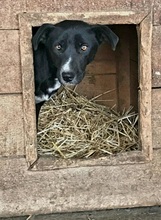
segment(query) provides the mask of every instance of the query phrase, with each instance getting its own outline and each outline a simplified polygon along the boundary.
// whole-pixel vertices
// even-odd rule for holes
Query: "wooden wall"
[[[136,25],[114,25],[109,27],[119,36],[119,42],[116,51],[112,51],[111,47],[106,43],[102,44],[99,49],[97,53],[94,61],[87,67],[86,76],[84,80],[78,85],[76,91],[90,99],[104,93],[106,93],[95,100],[101,104],[105,105],[109,107],[114,107],[117,111],[121,111],[126,110],[133,106],[135,111],[138,112],[138,53],[138,41],[137,34]]]
[[[0,127],[0,174],[1,178],[0,185],[0,216],[22,215],[26,214],[45,213],[67,211],[79,211],[95,209],[102,209],[120,207],[127,207],[157,205],[161,205],[161,194],[160,190],[161,184],[161,159],[161,66],[161,4],[160,0],[126,0],[128,1],[120,0],[103,0],[99,1],[95,0],[80,0],[76,1],[70,0],[19,0],[14,1],[10,0],[0,1],[0,39],[1,43],[0,52],[0,114],[1,118]],[[29,171],[25,160],[24,135],[24,121],[22,91],[21,59],[20,54],[20,38],[19,31],[18,14],[24,12],[28,13],[32,12],[37,13],[72,12],[76,14],[78,12],[82,13],[89,12],[113,11],[114,10],[120,11],[120,13],[126,13],[134,11],[140,12],[145,11],[148,13],[152,10],[153,14],[152,56],[152,120],[153,146],[156,150],[152,161],[147,163],[139,164],[127,165],[126,162],[120,166],[108,166],[84,167],[51,171],[42,171],[37,172]],[[115,83],[113,79],[114,75],[110,75],[112,83]]]

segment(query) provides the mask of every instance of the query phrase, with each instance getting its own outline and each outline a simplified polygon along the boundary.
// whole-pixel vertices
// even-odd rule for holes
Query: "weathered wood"
[[[153,89],[152,92],[152,126],[153,142],[153,148],[161,148],[161,89]]]
[[[86,75],[82,82],[76,87],[76,92],[89,98],[90,99],[95,97],[99,95],[101,95],[97,100],[99,104],[103,104],[109,107],[113,107],[114,105],[117,109],[117,98],[116,77],[116,67],[115,52],[113,52],[109,45],[107,43],[102,45],[101,46],[96,55],[95,59],[92,63],[88,65],[86,71]],[[106,94],[102,95],[101,94],[105,93],[106,91]]]
[[[152,44],[152,86],[155,87],[161,87],[161,64],[160,60],[161,54],[161,26],[153,26]]]
[[[23,13],[19,14],[19,18],[21,22],[21,24],[24,23],[24,26],[29,26],[27,27],[35,26],[39,26],[43,24],[44,23],[55,23],[59,22],[63,20],[69,19],[74,20],[72,19],[83,20],[87,22],[97,24],[97,23],[102,24],[138,24],[147,16],[148,12],[146,10],[144,11],[136,11],[138,12],[132,11],[108,11],[94,12],[89,12],[79,13],[81,12],[76,13],[68,12],[70,13],[63,12],[65,13]]]
[[[32,55],[31,39],[32,35],[32,26],[38,26],[44,23],[55,23],[67,19],[82,19],[85,21],[93,23],[110,24],[118,22],[117,24],[121,23],[128,24],[132,23],[136,24],[141,22],[146,15],[147,17],[147,12],[138,12],[136,13],[132,11],[123,12],[119,12],[115,11],[116,12],[107,12],[89,13],[91,12],[83,13],[58,13],[38,14],[34,13],[28,14],[20,14],[19,17],[20,32],[21,46],[21,55],[23,86],[23,95],[24,111],[25,133],[25,138],[26,156],[29,166],[37,159],[36,138],[35,118],[34,97],[33,91],[34,91],[33,65],[32,64],[33,60]],[[144,25],[142,25],[143,34],[144,36],[146,31],[148,32],[150,27],[149,25],[150,21],[149,22],[149,15],[145,20]],[[145,51],[150,44],[149,37],[148,33],[147,35],[145,39],[148,39],[143,48]],[[150,61],[147,61],[147,66],[146,64],[145,71],[143,68],[143,76],[149,69]],[[144,138],[144,133],[142,136],[143,143],[150,143],[150,135],[149,138]],[[148,92],[150,91],[143,88],[143,92],[145,90],[146,100],[147,96],[146,90]],[[146,61],[143,55],[142,57],[143,61]],[[149,154],[149,144],[147,147]],[[144,109],[142,109],[144,115],[145,114]],[[144,31],[145,27],[148,29]],[[147,103],[148,107],[149,107],[149,102]],[[144,146],[145,150],[147,148]]]
[[[138,27],[134,26],[133,26],[130,31],[129,36],[130,40],[129,38],[130,61],[130,105],[133,106],[133,111],[138,112],[138,90],[139,84],[138,79],[139,81],[139,76],[138,65],[139,67],[138,61],[139,63],[138,56],[138,46],[139,48],[138,42],[138,38],[136,28]]]
[[[152,18],[150,13],[141,23],[140,26],[140,40],[139,45],[140,45],[139,49],[140,55],[140,64],[139,71],[140,69],[139,86],[139,107],[140,111],[139,112],[140,120],[139,129],[140,139],[142,147],[142,149],[145,155],[151,159],[152,157],[152,137],[151,116],[151,51],[152,31],[152,22],[151,24]]]
[[[161,4],[160,0],[154,0],[154,22],[153,20],[154,25],[161,25]]]
[[[141,151],[137,151],[133,152],[128,152],[120,153],[117,155],[113,155],[105,157],[103,157],[95,159],[66,159],[68,160],[60,159],[54,159],[54,157],[52,156],[44,156],[40,157],[38,161],[36,162],[32,168],[32,170],[36,171],[51,170],[66,168],[76,168],[83,167],[108,166],[112,166],[128,164],[136,164],[148,162],[148,161]]]
[[[27,0],[27,11],[44,12],[52,12],[50,11],[57,12],[68,12],[72,11],[77,13],[78,12],[90,11],[92,12],[106,10],[104,9],[113,10],[126,10],[124,11],[133,10],[137,10],[135,11],[142,10],[149,10],[152,2],[151,0],[145,0],[147,1],[141,0],[125,0],[127,1],[121,0],[114,0],[116,1],[110,0],[108,1],[104,0],[100,0],[99,2],[96,0],[85,0],[87,1],[81,0],[77,1],[76,5],[75,2],[71,0],[55,0],[54,2],[51,0],[42,0],[38,1],[34,0]]]
[[[17,29],[18,27],[17,15],[22,12],[38,12],[42,13],[47,12],[63,12],[61,13],[68,12],[72,12],[76,13],[84,11],[89,12],[87,11],[95,12],[107,10],[114,10],[126,11],[133,10],[140,11],[144,10],[149,11],[153,0],[146,0],[148,1],[140,0],[126,0],[128,1],[120,0],[115,1],[111,0],[107,1],[106,0],[102,0],[99,2],[96,0],[91,1],[91,0],[86,1],[82,0],[77,1],[76,5],[75,2],[71,0],[54,0],[56,1],[48,0],[42,0],[38,1],[34,0],[35,1],[31,0],[24,1],[26,0],[17,1],[7,0],[5,1],[1,1],[0,4],[0,29]],[[157,24],[159,19],[158,20],[159,15],[157,10],[155,10],[156,13],[155,18],[156,16],[156,20]],[[159,1],[155,4],[157,9],[160,5],[159,6]]]
[[[22,100],[22,96],[20,95],[0,95],[0,117],[1,115],[0,124],[0,156],[16,156],[23,155],[25,154],[24,149],[24,138],[23,121]]]
[[[128,109],[130,105],[130,60],[129,41],[129,27],[127,26],[123,28],[120,27],[118,28],[119,36],[120,39],[118,47],[116,51],[116,56],[117,56],[116,60],[117,70],[117,76],[118,102],[118,109],[119,111],[123,111],[124,109]]]
[[[22,92],[21,89],[21,82],[20,63],[19,44],[19,34],[17,30],[0,30],[0,40],[1,44],[0,55],[0,80],[1,84],[0,89],[0,93],[17,93]]]
[[[27,24],[27,22],[25,25],[20,22],[20,47],[21,61],[22,81],[23,98],[24,128],[25,132],[24,134],[25,138],[24,145],[25,145],[26,159],[29,167],[34,163],[37,158],[37,134],[36,125],[35,106],[34,85],[34,75],[33,64],[32,47],[31,43],[32,33],[32,29],[31,24]],[[22,25],[24,25],[23,27],[22,29]]]
[[[87,66],[86,73],[89,74],[101,74],[99,75],[106,74],[116,74],[116,61],[114,60],[100,60],[98,61],[96,60],[94,61],[90,64]]]
[[[117,110],[117,96],[116,79],[116,75],[105,74],[99,75],[101,74],[89,74],[87,75],[86,75],[83,81],[77,86],[76,91],[77,92],[82,95],[91,99],[95,97],[100,96],[96,99],[95,99],[97,103],[102,104],[109,107],[115,107]]]
[[[26,10],[26,2],[25,0],[15,1],[10,0],[6,0],[4,1],[0,1],[0,29],[17,29],[18,27],[18,22],[17,15],[21,12],[25,12]]]
[[[0,174],[1,178],[0,189],[0,216],[9,216],[46,213],[79,211],[90,210],[95,210],[130,207],[147,206],[161,205],[161,180],[161,151],[159,150],[154,151],[154,156],[151,162],[143,164],[139,164],[115,166],[105,166],[83,167],[68,169],[61,169],[48,172],[49,171],[37,172],[27,171],[27,166],[25,158],[10,159],[10,158],[0,160]]]
[[[108,44],[110,43],[105,42],[103,43],[102,43],[99,47],[95,57],[95,61],[99,61],[106,60],[107,62],[114,61],[115,59],[115,51],[112,50],[110,45]],[[111,25],[108,27],[113,28],[114,26],[112,25],[111,27]],[[111,72],[109,73],[113,72],[113,70],[108,70]]]

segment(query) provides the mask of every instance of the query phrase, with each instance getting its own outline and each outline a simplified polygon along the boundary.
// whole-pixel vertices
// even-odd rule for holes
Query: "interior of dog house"
[[[161,175],[161,112],[160,108],[161,92],[161,67],[160,63],[161,37],[161,25],[160,21],[161,7],[159,0],[153,1],[134,0],[100,1],[102,2],[80,0],[75,5],[73,1],[40,1],[22,0],[13,2],[9,1],[5,2],[1,8],[0,31],[1,44],[0,55],[0,79],[1,83],[0,94],[0,112],[1,116],[0,131],[0,174],[1,178],[0,191],[0,217],[5,217],[23,215],[31,215],[50,213],[75,212],[161,205],[160,179]],[[61,86],[58,90],[41,108],[37,126],[36,117],[35,94],[34,51],[32,40],[35,35],[43,24],[50,24],[55,25],[65,20],[82,21],[92,25],[102,25],[107,26],[118,36],[119,40],[114,51],[109,42],[102,42],[98,49],[93,61],[87,65],[84,78],[77,85]]]
[[[51,101],[46,103],[41,109],[38,130],[38,141],[37,145],[39,155],[52,155],[58,158],[64,158],[68,159],[75,158],[92,158],[111,155],[120,152],[138,150],[142,149],[139,142],[138,120],[139,116],[138,111],[138,47],[137,25],[114,25],[109,27],[119,36],[119,44],[114,52],[108,43],[102,43],[93,62],[87,66],[85,77],[82,82],[74,87],[74,94],[63,90],[62,88],[53,96]]]

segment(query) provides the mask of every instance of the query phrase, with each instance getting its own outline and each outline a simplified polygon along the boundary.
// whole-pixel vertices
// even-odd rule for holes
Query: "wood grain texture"
[[[0,123],[0,155],[1,157],[5,156],[9,156],[11,157],[23,155],[25,154],[24,143],[24,138],[23,121],[22,100],[22,96],[20,95],[0,95],[0,114],[1,118]]]
[[[161,181],[161,151],[158,150],[154,152],[154,157],[152,161],[148,163],[142,164],[107,166],[85,167],[62,169],[51,171],[36,172],[34,171],[27,171],[27,166],[25,158],[11,159],[9,158],[0,160],[0,174],[1,178],[0,187],[0,216],[8,216],[34,214],[77,211],[94,210],[108,209],[130,207],[148,206],[161,205]]]
[[[143,18],[147,16],[147,12],[143,11],[144,12],[136,12],[130,11],[124,12],[120,12],[114,11],[116,12],[98,12],[93,14],[89,12],[85,13],[76,13],[78,14],[72,13],[48,13],[46,14],[40,13],[20,14],[19,17],[20,33],[21,45],[20,43],[21,49],[22,77],[23,89],[24,116],[25,134],[25,140],[26,156],[29,166],[37,159],[36,138],[35,118],[34,95],[33,93],[34,89],[33,65],[32,50],[31,42],[32,32],[32,26],[38,26],[44,23],[55,23],[67,19],[78,19],[86,21],[92,23],[108,24],[112,24],[117,22],[117,24],[137,24],[141,22]],[[145,21],[149,22],[149,16]],[[149,61],[146,66],[149,68]],[[146,38],[150,37],[147,34]],[[145,45],[147,46],[150,41]]]
[[[152,126],[153,142],[153,148],[161,148],[161,89],[153,89],[152,92]]]
[[[19,43],[19,35],[18,30],[0,30],[0,40],[1,44],[0,53],[0,80],[1,84],[0,89],[0,93],[18,93],[22,92],[21,87],[21,81],[20,62]]]
[[[21,12],[25,12],[26,10],[26,2],[25,0],[15,1],[10,0],[6,0],[4,1],[0,1],[0,29],[17,29],[18,27],[18,14]]]
[[[139,29],[140,27],[140,36],[139,43],[140,47],[139,48],[140,57],[139,65],[140,63],[139,70],[140,74],[139,81],[139,107],[140,111],[139,112],[140,120],[139,129],[140,139],[142,147],[142,149],[145,155],[151,159],[152,157],[152,137],[151,116],[151,85],[152,87],[151,78],[151,52],[152,32],[152,14],[149,14],[141,23]]]
[[[27,0],[27,10],[28,12],[32,11],[39,12],[52,12],[50,11],[57,12],[71,12],[69,11],[78,12],[91,11],[93,12],[98,11],[111,10],[109,11],[116,10],[125,10],[123,11],[133,10],[140,11],[145,10],[149,10],[150,7],[152,3],[152,0],[145,0],[147,1],[141,0],[125,0],[127,1],[121,0],[114,0],[116,1],[110,0],[108,1],[104,0],[100,0],[99,2],[96,0],[78,0],[76,5],[74,1],[70,0],[54,0],[56,1],[48,0],[41,0],[37,1]]]
[[[161,87],[161,51],[160,53],[161,49],[161,26],[153,26],[152,44],[152,84],[153,88]]]
[[[161,7],[160,0],[156,0],[152,1],[154,2],[154,22],[153,20],[154,25],[161,25]]]

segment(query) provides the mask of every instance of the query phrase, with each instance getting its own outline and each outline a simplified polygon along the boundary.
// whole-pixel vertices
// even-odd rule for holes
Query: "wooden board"
[[[111,24],[115,23],[117,18],[118,25],[122,23],[127,24],[133,24],[140,23],[140,29],[141,39],[140,46],[140,101],[140,135],[142,146],[142,150],[143,154],[147,159],[151,159],[152,155],[152,142],[151,117],[151,40],[152,26],[151,22],[152,18],[151,14],[147,15],[145,11],[140,13],[130,12],[123,14],[118,12],[112,13],[90,13],[88,12],[84,14],[80,13],[75,14],[71,13],[67,13],[47,14],[37,14],[33,13],[29,14],[22,14],[19,16],[20,30],[22,66],[23,90],[24,117],[25,133],[25,138],[26,156],[28,163],[29,167],[37,160],[36,137],[35,121],[34,96],[33,92],[34,86],[33,69],[32,60],[33,62],[32,53],[32,49],[30,40],[32,35],[32,26],[38,26],[41,24],[46,22],[51,23],[66,19],[78,19],[93,23],[107,24],[107,23]],[[126,101],[124,97],[126,90],[126,85],[130,98],[130,94],[129,79],[130,81],[129,72],[126,75],[123,71],[123,77],[127,78],[125,85],[124,83],[123,91],[121,87],[120,90],[122,93],[121,97]],[[128,49],[126,47],[126,53],[129,53]],[[98,62],[98,56],[95,62]],[[123,41],[124,45],[127,44]],[[127,102],[130,103],[128,98]],[[128,64],[128,70],[129,68],[129,62]]]
[[[153,88],[156,88],[161,87],[161,64],[160,60],[161,54],[161,26],[154,26],[153,28],[152,45],[152,84]]]
[[[17,15],[21,12],[25,12],[26,10],[26,4],[25,0],[17,1],[19,0],[14,1],[10,0],[6,0],[4,1],[0,1],[0,29],[8,29],[12,30],[13,29],[17,29],[18,27],[18,19]]]
[[[0,175],[1,179],[0,186],[0,216],[32,215],[37,214],[61,212],[67,212],[108,209],[130,207],[148,206],[161,205],[161,180],[161,149],[154,152],[153,161],[142,164],[132,164],[110,166],[80,167],[76,168],[60,169],[59,170],[38,172],[34,171],[28,171],[25,158],[11,159],[12,158],[0,159]]]
[[[117,108],[117,94],[116,81],[116,77],[115,75],[103,74],[93,74],[91,75],[87,75],[77,88],[76,91],[77,92],[82,95],[86,97],[88,97],[88,99],[92,99],[95,97],[99,96],[99,97],[95,99],[97,103],[110,107],[114,107],[114,105],[116,110]]]
[[[155,0],[154,3],[154,23],[153,21],[154,25],[161,25],[161,18],[160,20],[161,16],[161,7],[160,0]]]
[[[152,125],[153,141],[153,148],[161,148],[161,88],[159,89],[153,89],[152,94]]]
[[[72,11],[75,13],[87,11],[95,12],[108,10],[109,11],[113,11],[118,10],[123,11],[134,10],[139,11],[145,10],[149,10],[150,6],[151,6],[152,2],[151,0],[145,0],[147,1],[141,0],[125,0],[127,1],[121,0],[114,0],[116,1],[110,0],[108,1],[104,0],[100,0],[99,2],[96,0],[81,1],[83,0],[78,0],[76,5],[75,2],[71,0],[58,0],[54,2],[51,0],[38,0],[40,1],[34,0],[27,0],[27,11],[42,12],[65,12]]]
[[[23,119],[22,102],[22,96],[20,95],[0,95],[0,117],[1,115],[0,124],[0,157],[7,156],[13,157],[23,155],[25,154],[24,141]]]
[[[0,40],[1,44],[0,55],[0,80],[1,84],[0,89],[0,93],[18,93],[22,92],[21,87],[21,79],[20,64],[20,60],[19,41],[19,35],[18,30],[0,30]]]

